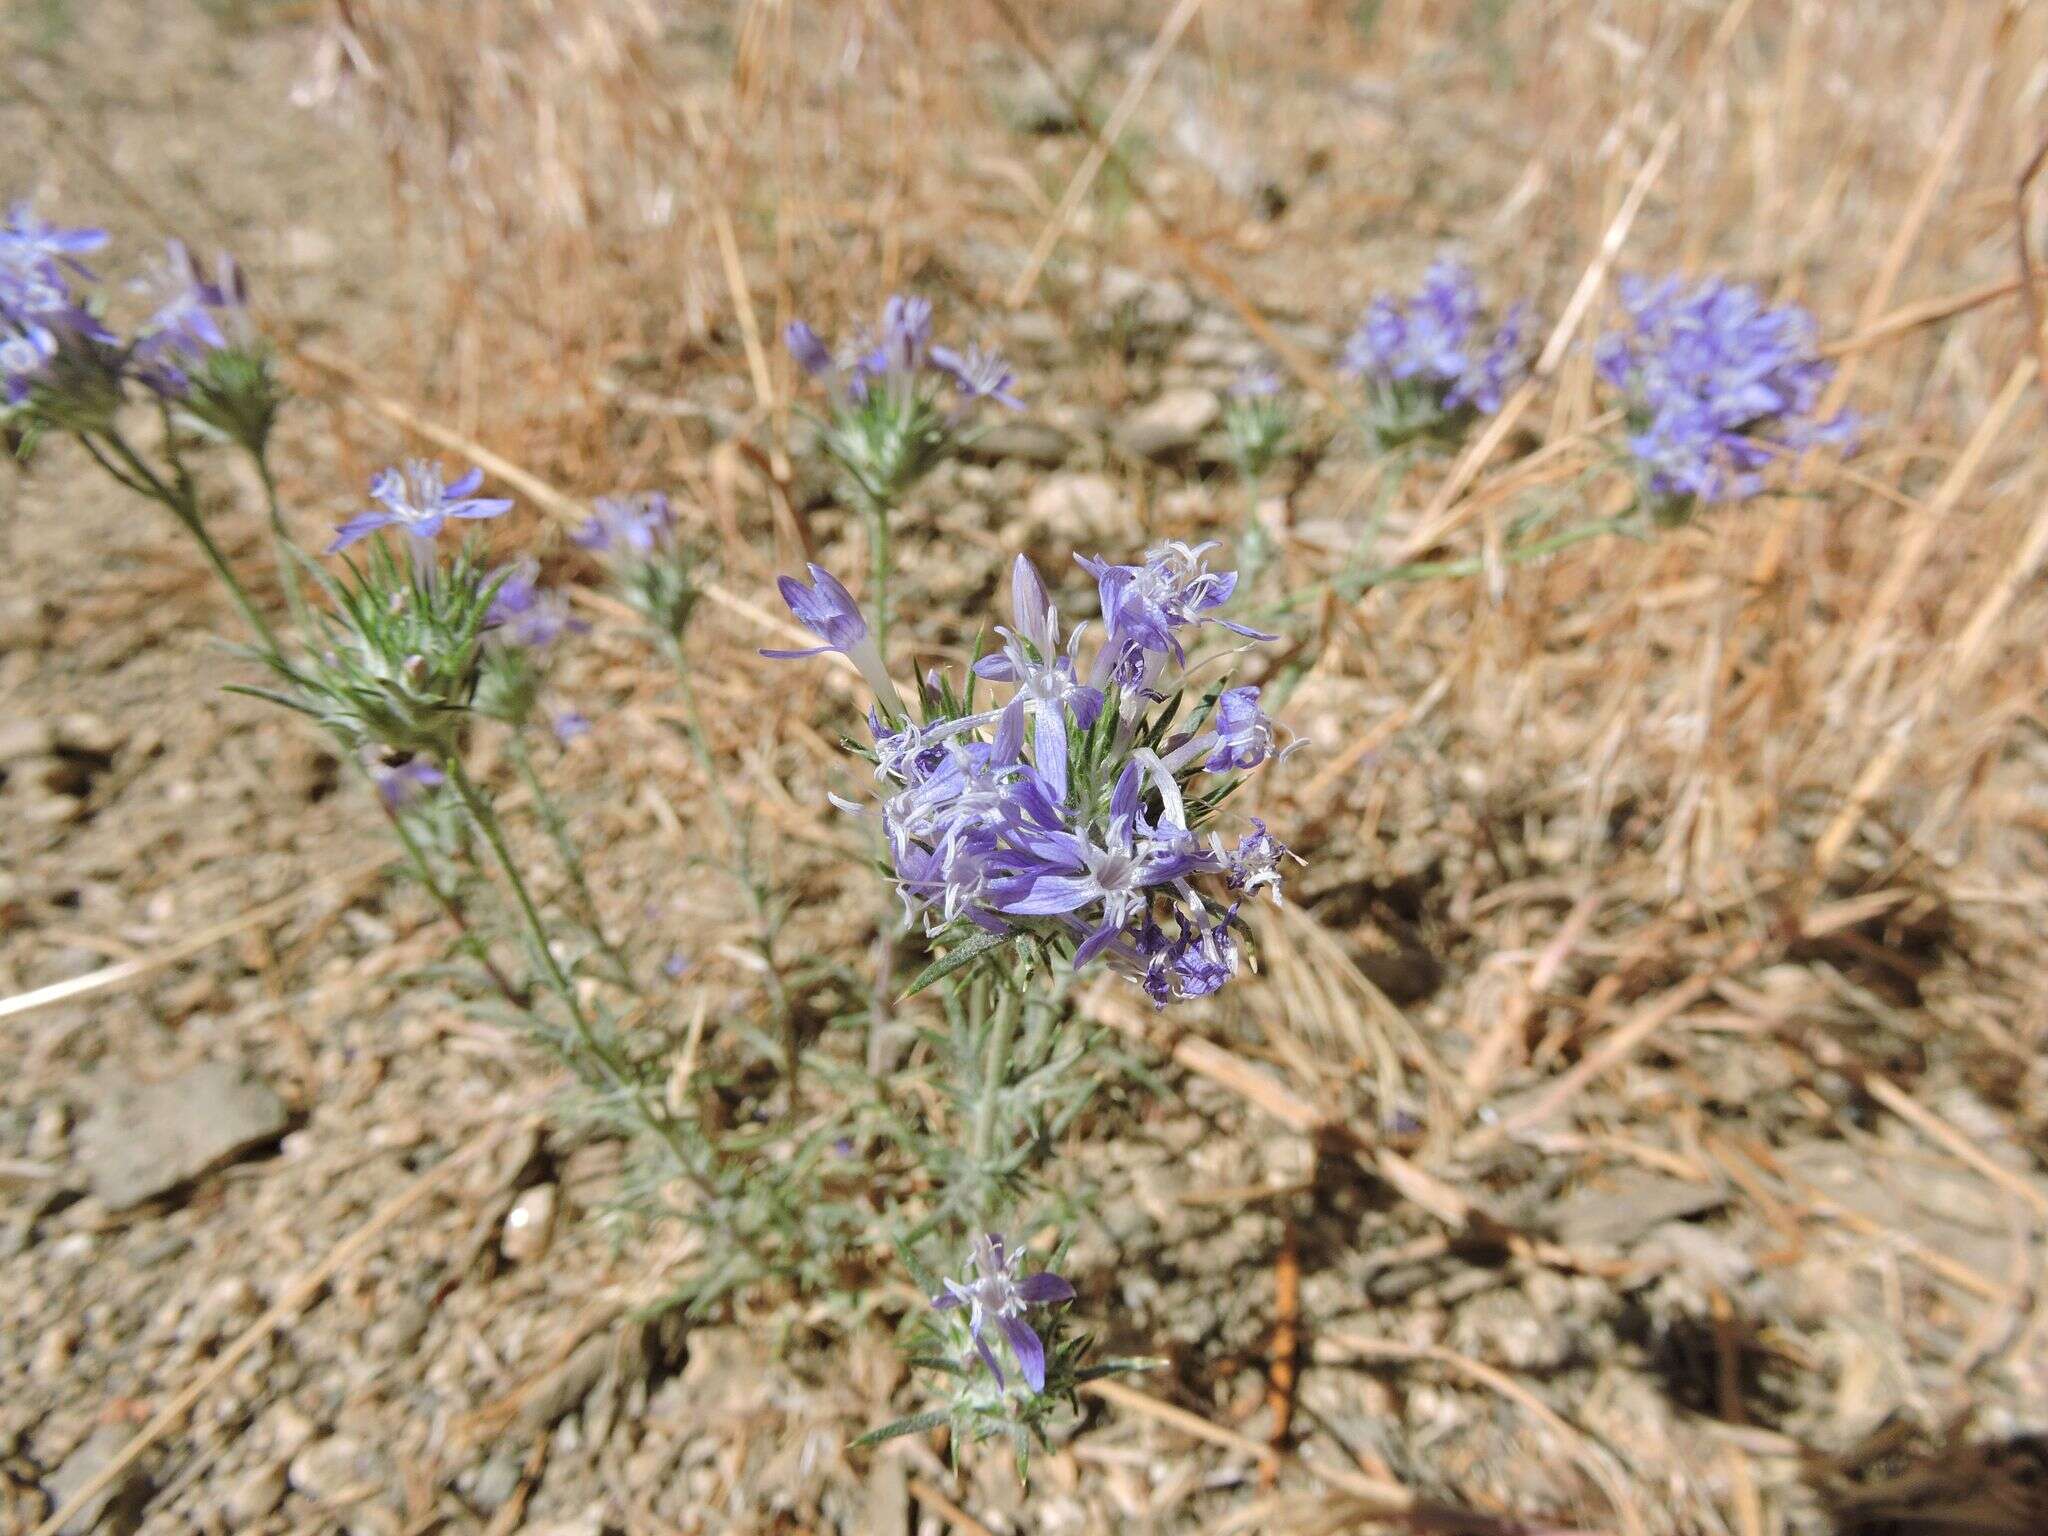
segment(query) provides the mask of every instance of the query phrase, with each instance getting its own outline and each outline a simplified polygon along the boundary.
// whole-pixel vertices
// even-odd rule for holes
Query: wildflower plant
[[[933,1322],[939,1348],[922,1356],[946,1377],[944,1418],[967,1440],[1004,1433],[1023,1450],[1044,1425],[1048,1399],[1071,1393],[1087,1368],[1054,1313],[1043,1336],[1023,1326],[1020,1308],[1063,1303],[1065,1284],[1030,1278],[1022,1254],[994,1237],[1003,1218],[1040,1197],[1035,1166],[1086,1099],[1087,1084],[1076,1076],[1089,1044],[1063,1016],[1068,988],[1093,965],[1124,975],[1160,1008],[1220,990],[1244,965],[1241,901],[1263,890],[1277,899],[1286,851],[1259,823],[1231,844],[1220,831],[1223,805],[1275,748],[1255,687],[1191,686],[1187,645],[1205,635],[1271,639],[1221,615],[1237,586],[1236,572],[1209,570],[1206,546],[1164,543],[1133,566],[1083,557],[1102,611],[1099,639],[1064,629],[1043,578],[1024,556],[1012,567],[1009,622],[958,682],[936,673],[921,681],[913,711],[896,687],[858,604],[830,574],[813,566],[809,583],[783,579],[790,611],[821,643],[806,650],[764,652],[778,659],[837,652],[852,660],[874,694],[863,757],[875,777],[877,814],[897,898],[938,956],[909,986],[912,993],[941,984],[948,1029],[936,1042],[949,1057],[962,1139],[929,1154],[942,1188],[935,1207],[900,1245],[915,1274],[927,1276],[919,1240],[946,1235],[966,1274],[940,1291],[925,1283],[941,1314],[969,1302],[966,1318]],[[907,1432],[930,1421],[923,1415],[876,1433]]]
[[[1703,505],[1743,500],[1762,491],[1771,465],[1821,446],[1852,448],[1860,424],[1846,412],[1822,419],[1818,405],[1835,368],[1817,352],[1817,327],[1811,314],[1797,305],[1769,306],[1754,288],[1711,277],[1689,285],[1674,276],[1655,283],[1631,276],[1619,284],[1624,323],[1600,339],[1595,356],[1600,376],[1621,395],[1629,427],[1627,446],[1639,486],[1639,502],[1660,525],[1685,522]]]
[[[1516,305],[1488,337],[1477,281],[1469,267],[1451,257],[1440,257],[1429,267],[1419,290],[1410,297],[1377,296],[1344,348],[1339,371],[1364,383],[1368,395],[1367,424],[1382,450],[1422,441],[1455,441],[1478,417],[1495,413],[1527,367],[1525,354],[1526,306]]]
[[[1281,375],[1267,367],[1253,367],[1240,372],[1225,392],[1223,422],[1231,457],[1246,490],[1246,511],[1239,547],[1245,585],[1252,588],[1273,556],[1272,538],[1259,517],[1263,480],[1288,447],[1294,427],[1294,413],[1285,397]]]
[[[829,406],[820,423],[823,448],[845,475],[852,500],[868,520],[871,577],[877,636],[886,641],[890,612],[888,591],[892,567],[889,521],[913,487],[964,443],[977,407],[987,402],[1011,411],[1023,409],[1010,367],[998,356],[975,345],[963,352],[931,343],[931,303],[922,297],[895,295],[886,301],[878,330],[859,332],[850,344],[835,353],[805,321],[793,321],[784,331],[785,344],[798,365],[825,390]]]

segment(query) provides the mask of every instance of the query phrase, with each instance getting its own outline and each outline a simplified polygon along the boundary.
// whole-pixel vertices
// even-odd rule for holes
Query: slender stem
[[[378,803],[413,864],[416,873],[463,939],[465,945],[478,961],[500,994],[516,1009],[523,1011],[530,1005],[526,993],[514,985],[490,954],[487,947],[474,932],[456,896],[444,886],[428,861],[425,853],[397,810],[378,795]]]
[[[994,1152],[1000,1104],[1006,1084],[1009,1057],[1021,1011],[1022,994],[1008,976],[996,978],[996,1013],[988,1035],[980,1089],[976,1104],[970,1149],[972,1163],[985,1180],[983,1218],[993,1217],[993,1200],[988,1197],[988,1175]]]
[[[726,792],[704,726],[691,671],[679,640],[671,637],[665,643],[678,677],[684,715],[684,735],[704,775],[733,847],[735,862],[754,922],[753,946],[761,958],[784,1054],[784,1071],[789,1087],[791,1116],[798,1108],[800,1043],[796,1010],[786,987],[775,951],[776,926],[771,917],[764,890],[754,871],[750,827],[736,810]]]
[[[630,965],[605,932],[582,858],[571,836],[566,821],[534,769],[522,732],[512,733],[508,749],[518,775],[532,797],[536,811],[564,867],[584,923],[623,985],[634,990]]]
[[[114,428],[104,433],[106,444],[146,489],[141,492],[163,504],[196,539],[210,564],[222,581],[243,618],[265,650],[275,656],[282,653],[274,633],[255,605],[203,523],[188,486],[169,487]]]
[[[866,497],[869,526],[870,560],[870,602],[874,617],[873,633],[878,648],[886,657],[890,617],[890,583],[892,571],[892,555],[890,537],[890,508],[881,497],[870,495]]]
[[[265,451],[252,451],[250,455],[255,464],[265,497],[267,515],[271,530],[273,555],[285,596],[295,623],[303,630],[306,622],[306,611],[298,566],[291,553],[291,540],[283,519],[278,488]]]
[[[680,1172],[709,1198],[716,1198],[716,1191],[688,1155],[679,1126],[649,1100],[645,1086],[634,1079],[609,1046],[599,1038],[575,989],[550,947],[546,927],[508,845],[501,823],[457,756],[446,754],[442,764],[471,818],[488,843],[526,923],[532,945],[551,984],[568,1011],[578,1039],[608,1086],[631,1104],[639,1120],[662,1140]]]

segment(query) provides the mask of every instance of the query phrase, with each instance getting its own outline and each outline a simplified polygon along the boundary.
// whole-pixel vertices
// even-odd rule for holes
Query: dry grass
[[[2042,691],[2048,683],[2048,458],[2013,220],[2048,90],[2048,13],[2036,6],[1851,3],[1504,5],[1313,0],[1200,7],[1055,243],[1048,232],[1091,141],[1018,135],[1003,118],[1034,47],[1106,118],[1172,8],[970,0],[670,8],[643,1],[345,0],[354,43],[339,105],[379,123],[413,300],[388,348],[350,358],[414,411],[576,498],[628,485],[677,489],[744,596],[810,539],[852,565],[860,534],[829,505],[807,505],[778,328],[797,313],[834,322],[913,282],[990,337],[1043,322],[1026,383],[1043,411],[1117,410],[1155,386],[1155,368],[1096,336],[1095,291],[1105,264],[1173,279],[1251,330],[1342,332],[1373,289],[1409,277],[1442,239],[1461,243],[1497,293],[1529,292],[1560,325],[1541,382],[1488,444],[1404,480],[1386,523],[1389,547],[1486,553],[1510,495],[1549,484],[1605,505],[1587,338],[1613,270],[1733,271],[1812,307],[1842,346],[1841,394],[1876,423],[1858,460],[1804,467],[1793,490],[1658,538],[1320,608],[1290,721],[1313,746],[1266,776],[1266,815],[1360,910],[1326,899],[1270,925],[1267,974],[1237,1005],[1173,1034],[1105,988],[1090,1006],[1180,1073],[1313,1153],[1318,1168],[1280,1197],[1304,1227],[1326,1214],[1328,1161],[1365,1163],[1418,1254],[1499,1244],[1516,1267],[1632,1294],[1643,1266],[1555,1240],[1543,1205],[1629,1168],[1719,1187],[1770,1236],[1767,1269],[1840,1274],[1841,1316],[1793,1305],[1745,1342],[1725,1308],[1705,1324],[1712,1420],[1638,1418],[1624,1397],[1575,1404],[1405,1329],[1398,1306],[1339,1325],[1304,1299],[1299,1391],[1369,1357],[1466,1409],[1442,1451],[1348,1445],[1295,1418],[1299,1458],[1378,1485],[1425,1483],[1482,1508],[1575,1508],[1586,1529],[2028,1535],[2042,1510],[1987,1439],[2036,1431],[2048,1370],[2038,1258],[2048,1137],[2039,917],[2048,906]],[[835,674],[765,673],[754,619],[728,607],[705,621],[706,675],[740,791],[775,833],[808,944],[862,962],[864,885],[823,805],[850,696]],[[1843,1144],[1875,1168],[1915,1154],[1978,1187],[2013,1233],[2005,1273],[1943,1249],[1909,1208],[1878,1212],[1819,1187],[1780,1153]],[[936,491],[908,537],[918,658],[954,654],[1017,535],[1009,506],[947,507]],[[626,780],[612,832],[689,840],[695,775],[652,726],[660,683],[602,641],[581,683],[614,704]],[[1288,582],[1329,576],[1377,489],[1378,467],[1334,450],[1289,497]],[[1184,1529],[1198,1490],[1177,1471],[1153,1481],[1068,1448],[1045,1475],[1055,1503]],[[1112,463],[1132,507],[1131,540],[1229,529],[1229,497]],[[1273,220],[1175,147],[1174,120],[1191,112],[1238,139],[1290,198]],[[1305,1480],[1241,1512],[1237,1529],[1331,1530],[1385,1508],[1304,1499]],[[1413,927],[1441,974],[1396,1007],[1362,936]],[[1765,1429],[1752,1358],[1832,1384]],[[1194,1366],[1151,1387],[1220,1421],[1238,1399],[1226,1371]],[[336,415],[349,473],[383,449],[387,428]],[[1003,1517],[947,1506],[989,1496],[987,1481],[925,1502],[961,1530]],[[712,978],[740,975],[702,898]],[[1020,305],[1005,307],[1038,243],[1053,253]],[[629,908],[647,857],[613,852]],[[1163,1465],[1198,1462],[1174,1430]]]

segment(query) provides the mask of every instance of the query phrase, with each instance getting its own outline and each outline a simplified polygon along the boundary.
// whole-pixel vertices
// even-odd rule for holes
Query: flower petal
[[[1017,1293],[1026,1303],[1038,1305],[1068,1302],[1076,1299],[1076,1289],[1063,1278],[1047,1270],[1023,1278],[1018,1284]]]
[[[1016,1358],[1022,1375],[1033,1393],[1043,1393],[1046,1376],[1046,1358],[1043,1344],[1037,1333],[1023,1319],[1016,1317],[1002,1317],[999,1322]]]

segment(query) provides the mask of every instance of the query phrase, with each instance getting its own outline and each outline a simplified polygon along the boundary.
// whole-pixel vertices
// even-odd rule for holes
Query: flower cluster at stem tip
[[[1018,1272],[1025,1255],[1021,1248],[1009,1249],[1000,1235],[983,1233],[974,1240],[965,1280],[945,1279],[941,1293],[932,1299],[933,1308],[944,1311],[965,1307],[970,1340],[979,1358],[1001,1387],[1006,1378],[990,1343],[991,1330],[1005,1341],[1027,1386],[1035,1393],[1045,1391],[1046,1359],[1044,1341],[1023,1316],[1026,1307],[1071,1302],[1077,1295],[1071,1283],[1047,1270],[1023,1276]]]
[[[26,203],[16,203],[0,226],[0,415],[66,431],[105,429],[131,382],[199,424],[260,454],[281,401],[266,349],[251,322],[244,274],[232,257],[222,253],[209,275],[181,242],[173,240],[144,276],[130,285],[148,309],[144,320],[125,338],[109,326],[98,277],[81,259],[108,243],[103,229],[65,228],[44,222]]]
[[[1097,585],[1104,631],[1091,656],[1083,655],[1084,624],[1065,636],[1043,580],[1027,558],[1018,557],[1011,578],[1012,625],[997,628],[1002,647],[976,660],[963,693],[935,674],[921,688],[921,719],[910,718],[856,602],[829,573],[813,565],[810,584],[784,577],[780,587],[793,615],[822,642],[806,650],[763,652],[781,660],[833,651],[849,656],[875,693],[871,752],[897,891],[928,933],[1038,939],[1071,950],[1077,969],[1099,958],[1142,986],[1158,1005],[1215,992],[1240,969],[1238,902],[1264,889],[1277,901],[1286,850],[1259,821],[1231,847],[1208,824],[1245,773],[1274,754],[1274,734],[1254,687],[1211,688],[1180,718],[1187,696],[1185,639],[1212,625],[1255,642],[1273,638],[1217,615],[1236,587],[1236,572],[1208,570],[1205,546],[1167,542],[1133,566],[1081,558]],[[1006,702],[976,709],[980,681],[1012,689]]]
[[[1339,371],[1365,382],[1374,391],[1379,437],[1388,445],[1452,427],[1473,416],[1498,412],[1507,392],[1525,371],[1524,336],[1528,319],[1526,305],[1512,308],[1489,340],[1483,335],[1481,298],[1472,270],[1451,257],[1440,257],[1429,267],[1419,291],[1405,299],[1383,295],[1373,299],[1361,324],[1346,342]]]
[[[1860,424],[1846,412],[1821,420],[1817,407],[1835,367],[1817,354],[1814,317],[1798,305],[1768,306],[1755,289],[1710,278],[1689,286],[1674,277],[1656,283],[1626,276],[1618,288],[1627,323],[1602,338],[1594,355],[1599,372],[1625,399],[1631,430],[1627,446],[1644,471],[1652,497],[1682,504],[1743,500],[1764,488],[1764,470],[1774,461],[1817,446],[1853,447]]]
[[[822,439],[827,452],[846,470],[861,497],[872,504],[891,505],[957,445],[971,408],[986,401],[1012,411],[1023,409],[1011,368],[997,355],[974,345],[961,352],[932,342],[932,304],[922,297],[895,295],[886,301],[878,330],[862,331],[836,354],[805,321],[792,321],[784,330],[784,343],[799,366],[826,388],[831,408]],[[941,403],[948,391],[954,397],[950,408]]]

